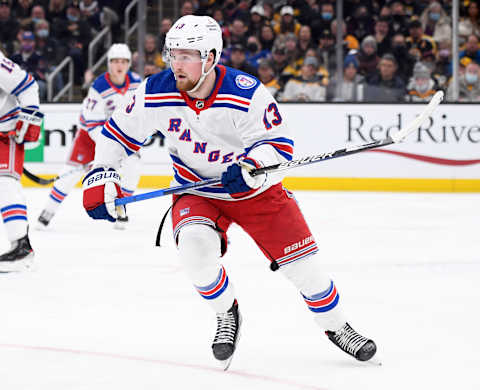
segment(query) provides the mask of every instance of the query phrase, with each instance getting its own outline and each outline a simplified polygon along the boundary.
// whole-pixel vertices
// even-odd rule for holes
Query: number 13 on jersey
[[[282,122],[282,118],[279,112],[278,108],[276,104],[276,103],[271,102],[265,110],[264,113],[263,122],[265,126],[266,130],[271,130],[273,126],[277,126],[281,124]],[[269,122],[269,117],[274,119],[271,119]]]

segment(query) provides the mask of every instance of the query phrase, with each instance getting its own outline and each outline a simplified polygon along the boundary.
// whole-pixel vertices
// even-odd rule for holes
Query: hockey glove
[[[98,167],[87,173],[82,183],[83,189],[83,205],[90,217],[94,219],[105,219],[111,222],[115,222],[117,217],[126,217],[125,206],[121,206],[115,207],[114,200],[117,198],[123,197],[120,184],[120,175],[112,168]]]
[[[15,139],[16,143],[20,144],[24,142],[37,142],[39,138],[40,134],[41,126],[44,114],[34,109],[28,108],[21,108],[16,125],[16,132]]]
[[[266,173],[251,177],[250,172],[254,169],[263,167],[261,163],[249,157],[246,157],[238,163],[229,166],[226,171],[222,175],[222,185],[231,195],[236,194],[245,193],[259,188],[266,182]]]

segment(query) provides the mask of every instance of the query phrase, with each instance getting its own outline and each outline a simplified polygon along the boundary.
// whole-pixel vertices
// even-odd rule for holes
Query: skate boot
[[[118,230],[125,230],[128,224],[129,219],[128,216],[118,216],[116,221],[114,225],[114,228]]]
[[[48,210],[43,210],[38,218],[38,222],[36,226],[36,229],[39,230],[45,230],[50,222],[54,215],[54,213],[50,212],[46,211]]]
[[[360,361],[366,361],[371,359],[376,354],[376,346],[373,341],[364,337],[359,334],[346,322],[345,325],[339,330],[335,332],[327,330],[325,333],[332,342],[342,350]]]
[[[216,359],[221,362],[224,370],[227,370],[231,362],[238,341],[240,337],[240,327],[242,322],[242,318],[238,308],[238,302],[235,300],[231,308],[226,313],[217,313],[217,329],[212,346],[213,353]]]
[[[12,247],[10,251],[0,255],[0,272],[4,272],[19,271],[32,267],[33,261],[34,253],[29,241],[28,234],[23,237],[13,242]]]

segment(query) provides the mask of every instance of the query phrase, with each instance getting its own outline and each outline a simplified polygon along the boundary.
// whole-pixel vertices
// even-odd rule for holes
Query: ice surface
[[[212,357],[210,345],[215,329],[215,316],[194,290],[178,265],[169,223],[164,229],[162,249],[154,247],[157,226],[170,200],[161,198],[129,205],[130,225],[126,231],[114,230],[109,223],[90,220],[81,207],[81,193],[76,189],[65,201],[48,231],[30,231],[38,268],[34,273],[0,274],[0,390],[44,390],[273,389],[385,390],[398,389],[480,389],[479,363],[480,239],[480,196],[476,194],[295,193],[318,242],[323,263],[339,288],[342,303],[352,326],[377,342],[384,366],[379,367],[357,362],[335,348],[315,325],[301,297],[281,275],[270,271],[266,260],[245,233],[235,226],[230,233],[231,245],[223,262],[235,286],[244,320],[241,339],[229,372],[221,371]],[[30,223],[34,225],[48,194],[48,189],[26,189]],[[4,232],[0,226],[0,253],[9,248]]]

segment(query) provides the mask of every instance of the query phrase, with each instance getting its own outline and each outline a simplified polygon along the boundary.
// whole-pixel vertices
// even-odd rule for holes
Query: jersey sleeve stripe
[[[19,95],[35,83],[35,80],[29,73],[27,79],[22,85],[16,87],[19,88],[15,93],[12,92],[13,95],[17,96]]]
[[[244,112],[248,112],[248,108],[241,106],[233,104],[225,103],[214,103],[210,106],[213,107],[221,107],[234,109],[239,110]]]
[[[111,139],[119,143],[123,146],[128,155],[130,155],[138,151],[143,144],[123,133],[113,119],[112,117],[108,122],[106,122],[103,128],[101,133]]]
[[[278,153],[288,161],[292,160],[293,156],[293,151],[294,141],[288,138],[282,137],[272,139],[268,140],[262,140],[255,143],[250,147],[245,149],[247,154],[252,150],[257,147],[264,144],[268,144],[275,148]]]
[[[25,81],[29,78],[29,74],[27,73],[24,78],[10,93],[15,95],[18,89],[21,88]]]
[[[20,111],[18,107],[15,107],[15,108],[5,114],[1,117],[0,118],[0,123],[9,121],[10,120],[15,119]]]

